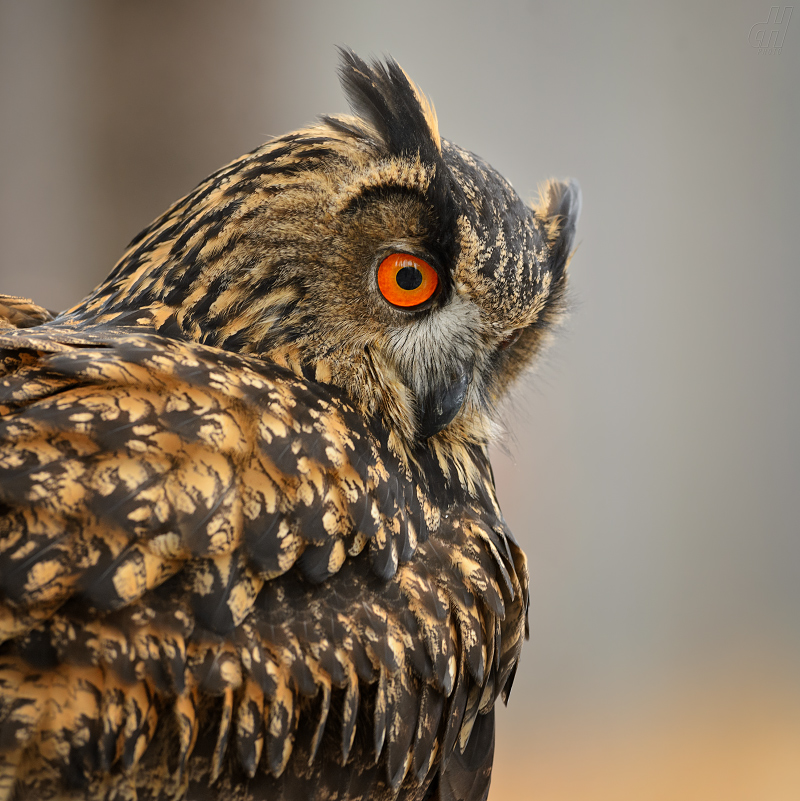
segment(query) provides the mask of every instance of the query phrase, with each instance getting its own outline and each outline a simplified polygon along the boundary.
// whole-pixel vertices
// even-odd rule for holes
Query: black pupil
[[[415,266],[405,266],[399,270],[396,276],[396,282],[399,287],[407,291],[416,289],[422,284],[423,277],[420,271]]]

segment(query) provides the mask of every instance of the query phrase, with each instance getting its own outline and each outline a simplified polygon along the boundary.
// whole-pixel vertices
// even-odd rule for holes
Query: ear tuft
[[[424,162],[435,163],[441,159],[441,142],[435,110],[429,100],[410,79],[405,72],[393,59],[389,58],[383,63],[374,60],[370,65],[348,49],[340,48],[341,59],[340,78],[343,89],[355,114],[372,126],[392,156],[419,156]]]
[[[579,184],[575,179],[565,181],[549,180],[540,188],[538,203],[533,204],[535,215],[544,223],[547,238],[551,245],[553,255],[552,262],[552,270],[557,273],[563,270],[572,251],[576,228],[582,206],[582,196]]]

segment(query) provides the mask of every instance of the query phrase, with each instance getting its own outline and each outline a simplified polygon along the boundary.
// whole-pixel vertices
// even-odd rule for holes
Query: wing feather
[[[0,752],[6,772],[24,777],[30,789],[56,774],[73,786],[96,787],[98,770],[124,795],[164,753],[165,789],[212,783],[221,799],[231,786],[230,752],[256,791],[323,799],[332,791],[379,799],[420,798],[449,764],[483,748],[472,744],[499,692],[508,690],[524,632],[527,575],[524,558],[501,522],[485,454],[474,449],[475,491],[448,483],[446,474],[430,476],[436,461],[421,453],[419,464],[399,461],[384,430],[360,416],[335,390],[312,384],[276,366],[197,345],[142,334],[111,338],[100,330],[55,337],[43,326],[0,337],[6,370],[0,377],[0,630],[5,642],[0,669]],[[116,764],[128,772],[111,781]]]

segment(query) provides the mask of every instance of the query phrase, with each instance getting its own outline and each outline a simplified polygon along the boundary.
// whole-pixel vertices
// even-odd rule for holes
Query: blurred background
[[[107,274],[133,235],[212,170],[266,140],[328,113],[347,110],[336,79],[337,45],[349,45],[362,55],[392,54],[435,102],[443,135],[484,157],[529,198],[545,177],[577,177],[585,193],[578,252],[571,263],[573,312],[556,345],[507,410],[509,436],[494,456],[500,496],[510,525],[529,555],[532,576],[531,635],[509,707],[499,714],[498,752],[491,801],[651,801],[796,801],[800,796],[800,387],[800,201],[800,14],[761,2],[592,3],[539,0],[433,2],[214,0],[1,0],[0,5],[0,292],[29,296],[55,310],[74,304]]]

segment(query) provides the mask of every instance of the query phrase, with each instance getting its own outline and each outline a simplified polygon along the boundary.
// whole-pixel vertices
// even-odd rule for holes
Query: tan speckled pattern
[[[510,382],[538,351],[561,306],[566,255],[559,214],[565,185],[548,184],[538,212],[525,207],[492,168],[439,138],[434,109],[398,68],[372,67],[345,55],[345,65],[373,87],[348,87],[358,109],[369,116],[357,93],[387,100],[387,118],[335,118],[268,144],[211,176],[136,239],[107,281],[79,306],[56,318],[28,300],[0,297],[0,799],[191,799],[292,800],[486,799],[494,749],[494,701],[509,692],[526,629],[527,563],[503,522],[486,453],[493,407]],[[444,288],[429,311],[400,314],[375,294],[374,263],[389,248],[425,253],[438,265]],[[427,393],[452,381],[454,366],[470,370],[468,393],[454,420],[429,440],[418,436],[418,406]],[[411,133],[392,129],[402,112],[417,121]]]

